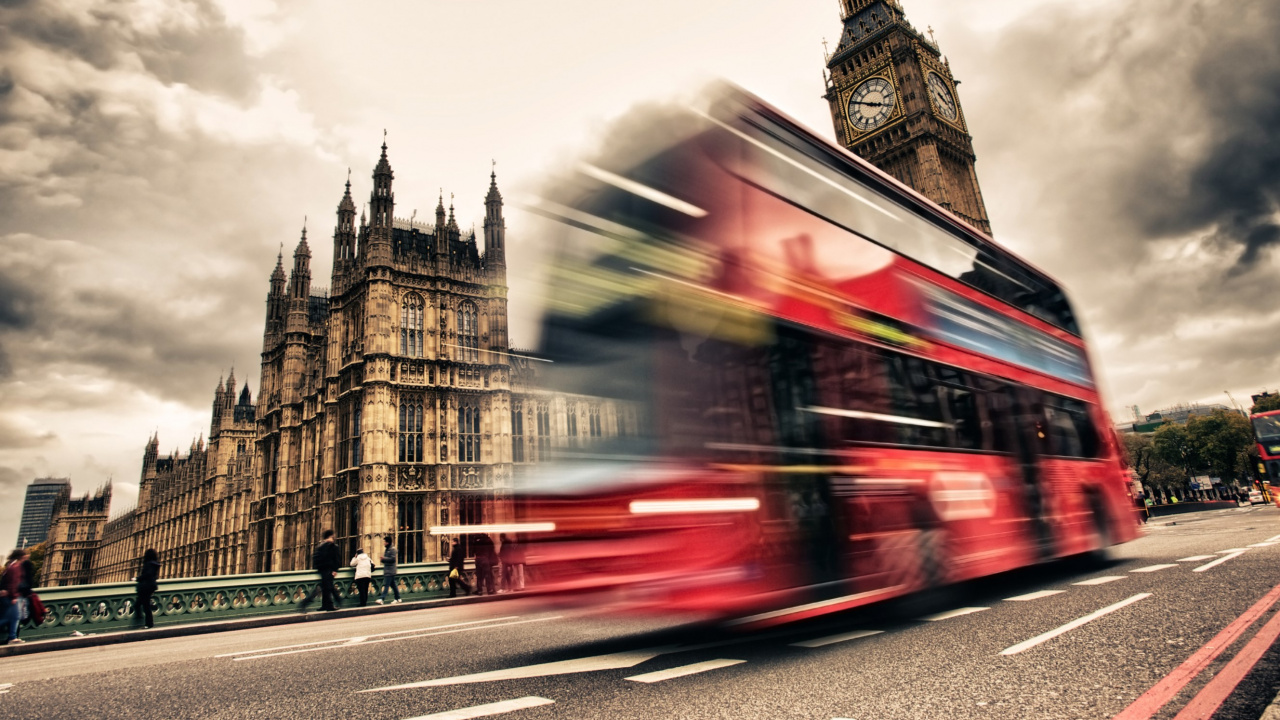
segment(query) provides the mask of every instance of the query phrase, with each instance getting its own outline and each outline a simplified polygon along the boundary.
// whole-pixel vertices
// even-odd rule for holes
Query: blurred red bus
[[[1275,487],[1280,486],[1280,411],[1270,411],[1250,415],[1260,456],[1259,473],[1261,482],[1269,483],[1273,495]]]
[[[1102,548],[1137,537],[1139,522],[1119,449],[1098,395],[1081,334],[1066,296],[1053,281],[922,196],[741,91],[725,88],[705,111],[683,110],[629,119],[604,157],[583,165],[529,208],[560,222],[538,352],[548,361],[541,382],[572,397],[605,399],[634,410],[636,422],[618,423],[614,437],[578,438],[516,486],[520,520],[554,524],[555,531],[531,538],[528,563],[544,590],[614,590],[637,603],[746,615],[745,622],[774,624]]]

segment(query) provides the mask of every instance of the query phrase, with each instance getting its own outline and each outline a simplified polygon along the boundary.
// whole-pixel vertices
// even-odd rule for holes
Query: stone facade
[[[985,233],[992,231],[975,170],[976,158],[950,66],[933,40],[922,35],[908,21],[898,0],[841,0],[843,26],[841,40],[827,61],[827,93],[838,138],[847,148]]]
[[[44,586],[65,586],[93,582],[96,555],[100,545],[100,533],[107,522],[112,486],[109,482],[95,492],[78,499],[71,498],[69,486],[62,492],[56,502],[46,542],[46,552],[41,571],[40,584]]]

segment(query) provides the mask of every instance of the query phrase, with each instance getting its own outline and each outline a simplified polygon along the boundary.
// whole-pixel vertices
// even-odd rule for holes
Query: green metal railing
[[[161,580],[152,601],[154,619],[157,625],[184,622],[203,622],[276,613],[297,612],[299,603],[319,584],[316,571],[287,572]],[[49,613],[40,626],[23,628],[23,639],[71,635],[75,630],[85,634],[129,629],[135,625],[136,585],[132,582],[35,589]],[[448,563],[416,563],[399,566],[396,580],[404,601],[423,600],[441,596],[448,590]],[[335,586],[346,607],[351,607],[350,598],[359,597],[352,567],[339,571]],[[373,603],[383,587],[381,569],[376,569],[369,590],[369,602]],[[312,605],[317,608],[321,599],[317,596]]]

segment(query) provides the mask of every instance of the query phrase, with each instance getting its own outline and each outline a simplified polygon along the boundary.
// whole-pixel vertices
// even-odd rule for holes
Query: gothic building
[[[841,0],[843,28],[839,43],[827,62],[827,99],[831,107],[837,138],[849,149],[980,230],[992,232],[975,171],[976,159],[951,68],[932,39],[925,37],[909,23],[898,0]]]
[[[108,519],[112,483],[108,482],[94,493],[75,500],[71,497],[69,484],[56,499],[46,542],[46,550],[41,572],[40,584],[44,586],[65,586],[93,582],[96,554],[100,545],[99,532]]]
[[[572,446],[637,430],[635,410],[610,401],[549,391],[539,386],[536,360],[509,348],[503,199],[493,173],[485,202],[482,251],[475,231],[464,233],[440,194],[433,225],[396,217],[392,170],[385,143],[374,171],[368,210],[358,218],[349,180],[337,206],[330,291],[312,287],[311,248],[304,228],[287,274],[282,252],[268,282],[259,392],[256,405],[246,383],[237,398],[235,374],[215,387],[209,440],[196,439],[186,454],[160,456],[157,436],[144,449],[138,505],[106,523],[84,575],[74,582],[119,582],[132,578],[145,548],[159,550],[165,578],[306,569],[323,528],[335,529],[343,553],[381,546],[381,535],[395,534],[402,563],[447,559],[449,536],[432,536],[431,527],[507,520],[514,469],[543,460],[552,447]]]

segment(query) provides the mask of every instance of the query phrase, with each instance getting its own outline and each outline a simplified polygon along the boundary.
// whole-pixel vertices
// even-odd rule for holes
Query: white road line
[[[1258,542],[1260,543],[1255,543],[1248,546],[1248,547],[1252,548],[1269,547],[1275,545],[1279,543],[1273,542]]]
[[[533,696],[482,705],[412,718],[407,720],[468,720],[511,712],[524,709],[554,704],[554,700]]]
[[[493,681],[531,678],[630,668],[661,655],[675,651],[677,646],[660,647],[609,654],[506,669],[370,689],[358,691],[362,693],[383,692],[397,690],[445,686]]]
[[[883,633],[883,631],[875,630],[861,630],[851,632],[828,636],[800,642],[792,643],[792,647],[816,648],[842,642],[854,640],[872,636]]]
[[[1157,564],[1136,569],[1129,571],[1132,573],[1150,573],[1159,571],[1170,568],[1177,567],[1177,564]]]
[[[1064,590],[1044,590],[1004,599],[1007,602],[1023,602],[1032,601],[1064,593]]]
[[[1140,593],[1125,600],[1106,607],[1050,631],[1008,648],[1001,652],[1001,655],[1009,656],[1017,654],[1078,628],[1092,621],[1142,600],[1152,596],[1152,593]]]
[[[1217,554],[1223,554],[1232,553],[1245,552],[1248,548],[1232,548],[1227,550],[1217,551]]]
[[[1275,542],[1280,541],[1280,535],[1277,535],[1267,539],[1266,542]]]
[[[1197,555],[1189,557],[1180,559],[1179,558],[1178,562],[1197,562],[1215,558],[1217,555]]]
[[[517,619],[517,615],[504,617],[435,626],[364,636],[362,640],[438,630],[489,623],[502,622]],[[216,658],[232,657],[242,655],[272,652],[324,645],[348,643],[358,638],[340,638],[338,639],[291,645],[226,653],[214,656]]]
[[[482,630],[503,628],[531,623],[558,619],[563,616],[552,616],[550,617],[521,620],[510,622],[469,627],[384,638],[367,641],[362,646],[405,640]],[[234,657],[232,661],[244,661],[342,648],[348,646],[343,644],[314,647],[263,654]]]
[[[763,613],[727,621],[726,625],[733,626],[765,621],[847,603],[852,603],[878,596],[895,593],[902,589],[901,585],[878,589],[806,604]]]
[[[1245,550],[1242,550],[1224,555],[1213,561],[1201,566],[1194,568],[1192,572],[1204,572],[1241,555],[1248,551]]]
[[[1100,585],[1116,581],[1125,579],[1125,576],[1104,576],[1073,583],[1073,585],[1080,586],[1093,586]]]
[[[654,683],[700,673],[744,663],[744,660],[730,659],[716,659],[661,671],[653,672],[625,678],[626,680],[645,683]]]
[[[940,613],[921,618],[921,620],[932,622],[936,622],[984,611],[991,609],[987,607],[966,607]]]

